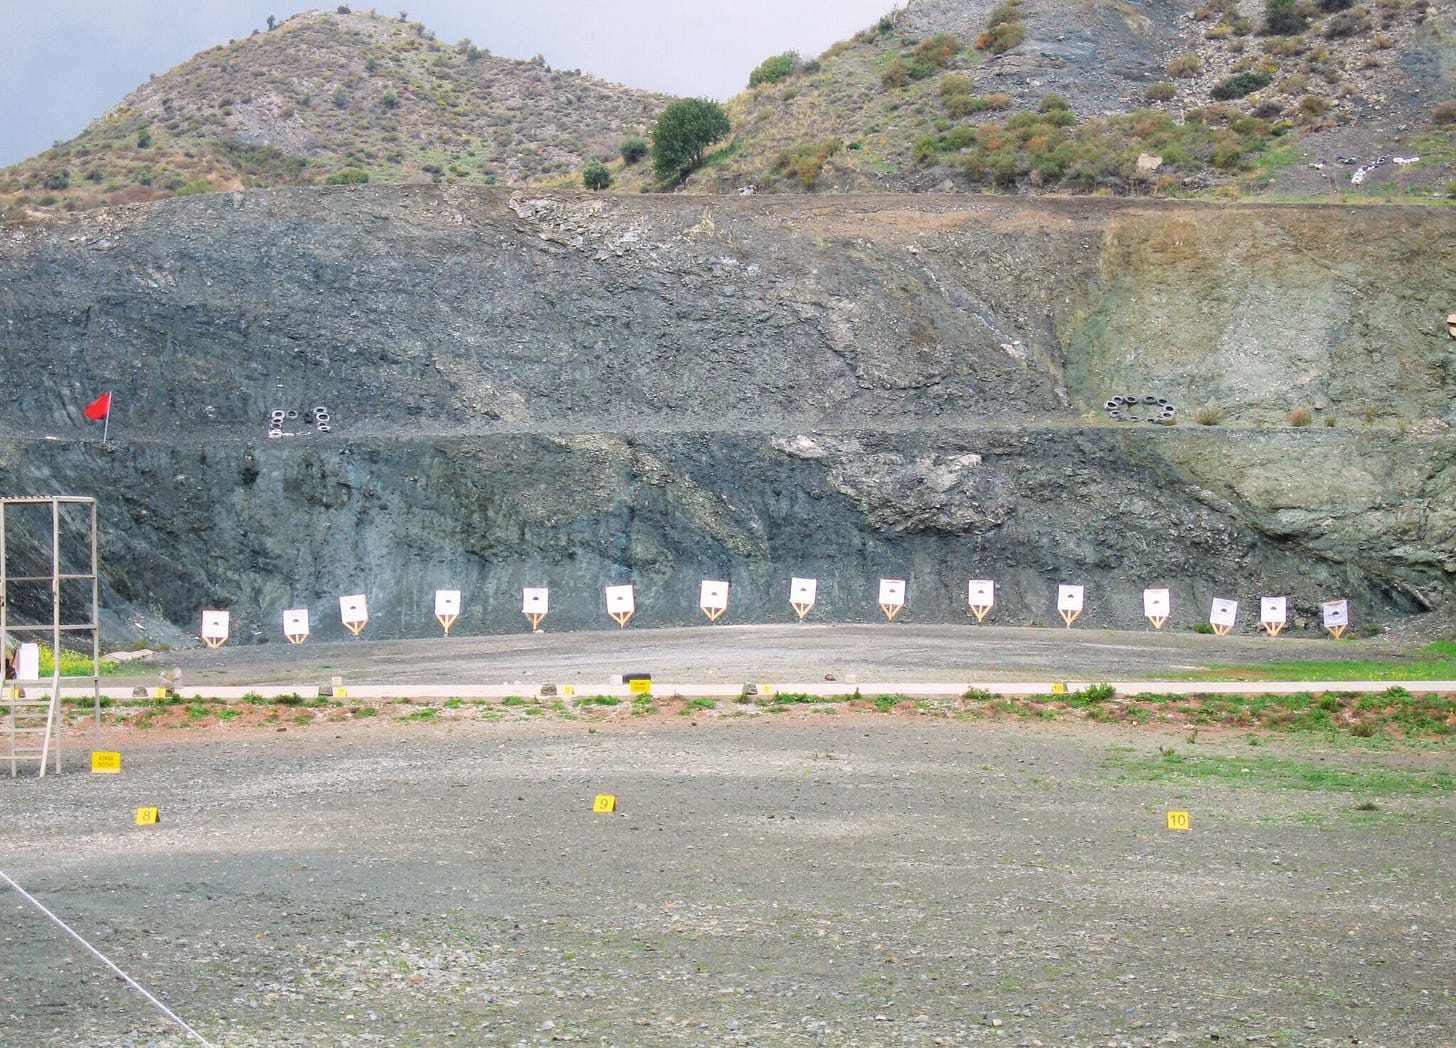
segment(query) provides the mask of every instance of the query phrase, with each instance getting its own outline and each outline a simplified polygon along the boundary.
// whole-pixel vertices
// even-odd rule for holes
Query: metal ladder
[[[19,767],[34,762],[40,777],[45,776],[48,760],[57,773],[60,769],[60,689],[46,689],[45,697],[32,697],[42,689],[17,687],[7,682],[0,700],[5,712],[0,728],[8,746],[8,752],[0,756],[0,760],[9,759],[11,777],[15,778]]]

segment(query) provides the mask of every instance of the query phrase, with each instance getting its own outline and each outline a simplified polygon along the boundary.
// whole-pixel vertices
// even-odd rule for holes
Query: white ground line
[[[203,1036],[151,994],[25,890],[4,871],[0,871],[0,878],[68,936],[111,971],[123,982],[199,1042],[209,1048],[215,1048]]]

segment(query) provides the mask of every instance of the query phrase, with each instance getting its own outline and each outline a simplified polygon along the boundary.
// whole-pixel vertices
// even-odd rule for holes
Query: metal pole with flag
[[[103,432],[102,443],[106,441],[109,430],[109,416],[112,404],[112,393],[108,391],[100,396],[84,409],[83,413],[89,420],[103,420]]]

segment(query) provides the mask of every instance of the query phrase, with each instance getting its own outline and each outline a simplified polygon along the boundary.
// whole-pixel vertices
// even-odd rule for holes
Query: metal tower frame
[[[88,496],[34,496],[30,497],[0,497],[0,642],[8,659],[13,635],[49,641],[53,662],[50,678],[6,681],[0,704],[6,710],[2,729],[8,737],[11,776],[15,777],[17,763],[37,759],[40,777],[45,776],[48,759],[58,774],[61,767],[62,683],[90,684],[98,727],[100,723],[100,661],[97,503]],[[49,573],[12,575],[12,558],[21,559],[12,549],[11,516],[42,513],[30,507],[49,508]],[[15,622],[12,617],[12,585],[48,585],[50,613],[46,622]],[[89,640],[91,674],[62,676],[63,638],[71,640],[73,652],[77,633]],[[88,556],[63,558],[62,531],[67,523],[89,533]],[[84,606],[89,613],[83,622],[67,621],[62,608]],[[43,569],[44,553],[18,566],[25,573]],[[79,559],[84,570],[63,571],[68,562],[75,568]],[[89,589],[89,601],[74,599]],[[63,588],[73,599],[64,599]]]

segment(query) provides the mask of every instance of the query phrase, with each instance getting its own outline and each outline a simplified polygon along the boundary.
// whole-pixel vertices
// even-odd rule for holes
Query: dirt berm
[[[231,608],[235,637],[276,638],[282,608],[310,607],[321,638],[338,634],[336,595],[367,592],[374,636],[410,636],[439,586],[467,592],[460,632],[517,629],[521,585],[550,585],[557,629],[600,623],[600,586],[632,581],[659,626],[695,622],[698,579],[729,579],[739,621],[782,620],[790,575],[817,576],[824,605],[845,621],[874,614],[876,577],[907,578],[921,621],[961,621],[966,577],[998,579],[1002,623],[1051,620],[1059,581],[1088,586],[1087,625],[1139,625],[1143,586],[1170,586],[1177,607],[1206,608],[1210,597],[1287,593],[1302,620],[1324,599],[1349,597],[1357,623],[1447,606],[1456,592],[1452,419],[1456,369],[1445,317],[1456,310],[1456,214],[1443,208],[1274,206],[942,196],[691,199],[410,186],[284,190],[185,198],[10,229],[0,245],[0,351],[11,395],[0,467],[4,492],[100,495],[109,636],[193,632],[200,607]],[[1178,409],[1174,427],[1110,421],[1103,402],[1129,395],[1165,397]],[[116,396],[107,445],[79,410],[105,389]],[[276,439],[268,436],[272,411],[299,411]],[[314,406],[329,408],[330,432],[306,420]],[[1285,423],[1301,407],[1312,425]]]

